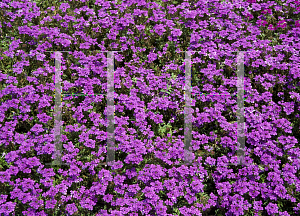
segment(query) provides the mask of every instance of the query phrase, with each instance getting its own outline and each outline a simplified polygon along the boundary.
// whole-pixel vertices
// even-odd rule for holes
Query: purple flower
[[[53,168],[46,168],[37,172],[40,173],[44,178],[49,177],[55,176],[55,173],[53,172]]]
[[[222,196],[224,193],[227,194],[231,192],[232,185],[228,182],[223,182],[221,183],[217,183],[216,186],[218,190],[217,191],[220,196]]]
[[[134,169],[136,168],[130,168],[132,169],[127,169],[126,172],[127,177],[130,179],[136,176],[137,174],[136,170]]]
[[[287,24],[285,20],[281,20],[280,22],[279,20],[277,27],[284,28],[288,25]]]
[[[246,16],[247,17],[249,17],[249,20],[253,19],[254,17],[251,13],[247,13]]]
[[[71,7],[70,6],[68,3],[62,3],[59,8],[61,10],[64,12],[66,12],[67,9]]]
[[[52,119],[52,118],[44,113],[40,114],[37,114],[37,116],[40,120],[42,123],[46,123]]]
[[[171,35],[174,37],[181,36],[182,32],[180,29],[174,29],[171,31]]]
[[[72,164],[70,165],[69,174],[71,176],[75,176],[81,172],[81,171],[76,165]]]
[[[4,213],[4,215],[9,215],[9,213],[13,212],[15,208],[16,204],[16,203],[11,202],[7,202],[7,203],[1,205],[0,212],[1,214]]]
[[[132,184],[134,185],[129,185],[127,190],[131,193],[132,193],[136,194],[140,189],[141,191],[141,189],[138,184]]]
[[[159,193],[159,191],[163,190],[163,187],[161,182],[159,181],[154,181],[156,182],[151,182],[150,185],[155,189],[153,190],[157,193]]]
[[[155,53],[150,53],[148,56],[149,61],[147,62],[152,62],[157,59],[157,54]]]
[[[163,201],[160,200],[158,204],[158,205],[155,206],[156,212],[158,215],[166,215],[167,208],[168,207],[164,206]]]
[[[33,158],[28,158],[27,162],[28,162],[29,167],[33,168],[34,166],[38,166],[42,163],[40,163],[38,158],[36,157],[31,157]]]
[[[261,10],[261,5],[256,3],[252,4],[252,9],[253,11],[257,11]]]
[[[106,182],[111,181],[113,180],[113,176],[111,175],[110,171],[103,169],[100,171],[99,170],[98,177],[100,180],[100,182]]]
[[[169,179],[168,179],[164,181],[164,186],[166,189],[172,191],[170,190],[174,190],[173,189],[176,185],[176,180],[173,178]]]
[[[32,38],[28,42],[32,45],[43,42],[36,40],[40,37],[49,42],[37,45],[38,53],[32,49],[28,57],[36,57],[43,65],[24,80],[30,85],[19,89],[17,76],[0,74],[0,81],[9,85],[1,92],[2,96],[12,95],[12,100],[4,102],[0,105],[0,120],[2,124],[0,135],[0,145],[6,145],[8,152],[5,156],[6,162],[11,164],[0,173],[0,183],[11,184],[6,193],[11,195],[0,195],[0,215],[9,215],[8,209],[4,209],[7,199],[12,200],[19,198],[26,205],[23,212],[12,212],[18,215],[47,215],[44,211],[38,209],[44,205],[48,208],[55,208],[54,196],[59,202],[58,208],[65,206],[65,215],[84,214],[85,209],[92,209],[97,201],[94,196],[99,195],[107,202],[107,206],[122,206],[117,210],[100,210],[97,215],[137,215],[141,213],[145,215],[155,214],[168,216],[166,205],[178,206],[178,200],[192,204],[196,199],[196,193],[202,193],[204,189],[203,180],[210,175],[215,184],[218,197],[212,194],[205,208],[222,207],[227,215],[241,215],[249,208],[249,204],[241,195],[249,193],[249,201],[254,204],[254,215],[264,210],[271,214],[276,214],[276,205],[269,202],[265,210],[262,206],[264,201],[282,198],[296,202],[295,194],[300,191],[299,181],[295,176],[299,168],[299,149],[290,120],[281,116],[298,114],[299,109],[296,103],[300,96],[295,92],[298,86],[290,84],[298,79],[297,55],[292,55],[289,63],[283,63],[284,55],[279,53],[277,58],[265,57],[270,69],[287,70],[290,63],[291,69],[287,75],[264,82],[268,77],[256,77],[256,83],[268,90],[271,85],[282,84],[285,96],[291,94],[290,98],[281,98],[282,102],[267,102],[273,97],[269,91],[260,94],[251,88],[249,77],[245,77],[245,88],[255,94],[251,98],[255,108],[261,108],[260,120],[253,115],[247,115],[246,126],[252,130],[247,134],[249,148],[247,153],[249,162],[255,156],[260,158],[262,164],[267,165],[264,171],[257,165],[244,167],[240,170],[229,168],[228,163],[234,156],[230,153],[226,156],[207,156],[214,150],[211,145],[205,145],[220,138],[219,149],[235,150],[234,124],[228,123],[220,111],[226,105],[226,110],[231,112],[230,107],[234,107],[234,100],[225,101],[223,97],[201,97],[201,101],[213,100],[217,103],[211,109],[195,112],[195,126],[200,129],[215,120],[223,129],[223,133],[206,135],[198,133],[193,134],[195,155],[203,154],[204,164],[217,166],[215,172],[209,168],[181,166],[177,168],[164,169],[165,162],[176,163],[183,151],[183,136],[178,135],[171,144],[161,139],[153,139],[155,129],[150,127],[159,123],[165,118],[165,111],[171,114],[171,122],[181,118],[184,98],[183,90],[184,82],[184,75],[177,75],[172,85],[172,96],[160,100],[150,99],[152,92],[164,88],[164,77],[154,77],[151,71],[137,67],[144,49],[137,46],[136,41],[151,38],[146,37],[150,27],[154,26],[150,32],[165,36],[170,40],[165,44],[155,44],[164,51],[151,50],[145,62],[154,62],[160,56],[167,55],[168,43],[172,46],[170,50],[182,50],[177,37],[183,35],[181,29],[173,29],[181,25],[194,31],[191,36],[189,50],[196,48],[201,51],[196,62],[208,63],[207,68],[200,69],[203,88],[196,91],[217,92],[213,76],[222,75],[208,58],[215,57],[219,54],[227,54],[241,46],[246,47],[252,45],[257,54],[249,53],[249,58],[256,58],[260,51],[275,49],[278,53],[284,50],[284,45],[270,46],[266,41],[256,39],[260,29],[287,28],[287,17],[278,17],[279,21],[274,27],[265,21],[266,17],[258,14],[256,26],[248,26],[251,33],[247,42],[243,31],[244,21],[238,26],[231,20],[237,15],[228,9],[233,9],[232,2],[228,1],[228,5],[197,1],[192,6],[187,0],[177,6],[165,4],[168,0],[163,0],[164,9],[157,3],[136,2],[138,8],[122,17],[117,17],[131,5],[121,4],[114,10],[110,10],[114,3],[101,0],[96,0],[96,4],[100,6],[99,17],[88,16],[88,21],[82,17],[59,16],[71,6],[67,3],[61,3],[48,9],[54,11],[57,15],[44,18],[40,26],[24,25],[18,28],[20,34],[24,34]],[[80,159],[78,141],[68,140],[66,135],[62,136],[66,153],[64,160],[72,164],[69,169],[43,169],[42,159],[55,150],[52,138],[41,124],[50,122],[49,114],[38,111],[38,122],[33,122],[30,104],[38,103],[39,108],[49,107],[53,98],[45,92],[54,90],[54,84],[39,85],[42,77],[53,74],[54,70],[45,59],[44,51],[53,48],[50,44],[67,46],[73,43],[76,49],[86,49],[95,46],[103,51],[109,48],[121,47],[125,55],[118,54],[117,62],[125,59],[129,48],[134,52],[133,61],[128,63],[129,72],[120,67],[115,71],[118,87],[130,90],[131,97],[119,96],[119,103],[116,107],[116,113],[131,111],[135,118],[134,129],[130,127],[126,118],[119,118],[117,124],[116,137],[120,142],[119,149],[128,155],[124,164],[113,167],[98,168],[98,163],[103,160],[106,153],[105,143],[106,135],[98,126],[107,126],[102,112],[88,114],[95,127],[93,131],[98,141],[90,140],[84,124],[88,121],[85,117],[92,101],[103,102],[105,96],[95,96],[95,100],[87,98],[78,106],[72,101],[67,106],[72,108],[81,127],[67,126],[65,131],[75,135],[82,130],[79,142],[91,148],[99,148],[99,152],[93,149],[91,157],[98,159],[84,164],[76,162]],[[23,23],[32,23],[31,19],[40,15],[37,8],[30,4],[31,10],[19,10],[21,6],[17,1],[8,5],[9,0],[3,0],[2,8],[8,6],[13,8],[6,15],[10,22],[4,22],[4,27],[12,25],[13,20],[23,15]],[[273,8],[279,12],[287,7],[248,0],[240,5],[244,11],[243,15],[253,19],[252,11],[270,15]],[[17,75],[23,72],[23,66],[29,66],[29,61],[25,61],[25,52],[15,50],[27,41],[7,37],[14,41],[4,54],[12,58],[18,57],[24,60],[14,63],[13,70]],[[89,69],[77,71],[81,77],[72,84],[64,84],[65,92],[74,87],[83,87],[85,92],[92,92],[93,84],[105,88],[102,80],[88,78]],[[110,45],[102,41],[100,45],[82,31],[91,24],[96,25],[91,34],[98,33],[105,34],[105,29],[112,27],[106,38],[113,40]],[[73,182],[86,183],[79,176],[84,168],[87,174],[82,175],[92,180],[90,189],[82,187],[67,197],[59,194],[66,194]],[[180,206],[178,215],[202,215],[198,209],[205,207],[197,202],[195,206]],[[103,53],[96,56],[77,51],[72,53],[74,57],[89,64],[105,56]],[[148,160],[143,169],[132,168],[128,163],[139,163],[146,159],[146,153],[152,154],[155,159],[160,161],[160,165]],[[290,35],[281,35],[282,44],[290,43],[291,47],[296,47],[297,32],[295,29]],[[153,9],[153,16],[142,25],[125,28],[137,21],[137,16],[148,15],[147,9]],[[5,115],[9,108],[18,109],[21,113],[19,121],[10,121]],[[36,136],[13,134],[17,124],[28,127]],[[221,92],[228,92],[228,88],[237,85],[233,78],[224,78],[224,84],[220,86]],[[114,202],[113,194],[106,193],[111,180],[114,184],[114,192],[125,195]],[[74,10],[76,16],[81,12],[87,15],[94,15],[94,10],[86,6]],[[165,63],[163,70],[177,70],[179,63],[172,60]],[[36,169],[40,178],[14,178],[13,176],[30,173]],[[117,40],[119,33],[126,33],[131,34],[139,30],[140,35],[133,40],[126,36]],[[77,23],[73,26],[77,31],[72,35],[60,32],[61,27],[70,30],[76,19]],[[263,59],[258,58],[252,63],[253,67],[267,67]],[[99,64],[93,72],[101,77],[105,76],[103,72],[104,64]],[[144,189],[146,199],[140,201],[136,199],[136,194]],[[282,155],[288,155],[286,166],[279,170]],[[267,183],[258,183],[261,174],[267,170]],[[157,194],[165,189],[167,198],[164,203]],[[60,184],[53,185],[55,175],[60,175],[63,179]],[[219,19],[207,8],[213,7],[220,13]],[[148,106],[137,97],[138,93],[149,100]],[[139,73],[134,86],[130,77],[135,73]],[[76,199],[80,206],[79,211],[75,203],[68,204],[71,198]],[[299,212],[279,212],[277,207],[277,214],[282,215],[294,214]],[[234,61],[225,59],[225,65],[232,67]],[[213,42],[218,33],[221,38],[227,38],[226,43],[220,39]],[[212,32],[210,26],[213,22],[219,31]],[[286,6],[293,6],[300,3],[291,1]],[[211,18],[208,22],[201,18],[205,15]],[[44,189],[39,189],[39,185],[50,189],[43,193]],[[285,182],[296,187],[285,188]],[[185,70],[184,65],[179,67],[179,72]],[[300,27],[299,19],[293,27]],[[201,164],[202,157],[198,156],[197,161]],[[173,17],[174,12],[182,17]],[[57,27],[53,20],[60,21]],[[291,132],[291,136],[281,134]],[[44,204],[39,195],[45,198]],[[261,73],[256,71],[250,76]],[[150,25],[150,19],[156,24]],[[38,157],[29,156],[36,153]],[[200,19],[194,20],[197,14]],[[300,9],[295,6],[295,12]],[[67,69],[62,65],[62,71]],[[22,93],[28,93],[24,98]],[[293,210],[299,210],[300,205]],[[44,135],[37,137],[39,133]]]
[[[212,158],[210,156],[206,158],[205,163],[209,165],[214,166],[216,162],[216,159]]]
[[[12,151],[8,152],[5,156],[6,162],[8,163],[13,162],[17,157],[18,159],[18,151]]]
[[[113,195],[109,194],[107,194],[103,196],[103,200],[108,203],[110,203],[112,201],[113,197]]]
[[[76,203],[71,203],[73,204],[67,204],[66,207],[66,211],[71,215],[73,215],[76,211],[77,213],[78,209],[75,204]]]
[[[143,158],[142,155],[136,154],[130,154],[125,158],[124,162],[128,164],[132,163],[133,164],[139,164],[142,160],[143,162]]]
[[[280,196],[279,197],[284,199],[285,197],[286,199],[287,192],[286,188],[282,185],[277,185],[274,191],[276,195]]]
[[[9,182],[10,178],[11,175],[6,171],[0,171],[0,182],[4,183],[5,182]]]
[[[8,196],[9,195],[5,195],[1,194],[0,197],[0,204],[1,204],[5,202],[6,202],[6,200]]]
[[[263,14],[272,14],[272,9],[266,9],[261,12]]]
[[[258,212],[259,211],[265,210],[264,209],[262,206],[262,201],[261,200],[259,201],[254,201],[253,204],[253,209]]]
[[[33,199],[29,204],[32,208],[36,209],[40,209],[38,208],[41,207],[43,204],[43,200],[38,200],[37,198],[33,198]]]
[[[277,213],[278,213],[278,208],[277,204],[271,203],[269,203],[265,208],[268,214],[271,215]]]
[[[145,197],[149,198],[150,199],[156,198],[157,199],[158,198],[156,194],[155,193],[154,189],[151,187],[147,186],[141,191],[144,193]]]
[[[29,189],[34,189],[34,185],[35,181],[29,178],[23,178],[22,185],[21,183],[23,191],[25,191],[25,192]]]
[[[286,211],[278,213],[282,216],[290,216],[290,214]]]
[[[48,209],[54,209],[57,202],[57,200],[53,199],[49,200],[46,200],[46,203],[45,208]]]
[[[276,26],[275,28],[271,23],[268,28],[270,30],[276,30]]]
[[[268,22],[264,20],[258,20],[257,23],[258,26],[266,26],[264,25],[268,24]]]
[[[94,201],[88,198],[86,198],[80,201],[80,203],[82,208],[85,208],[89,210],[93,210],[93,206],[97,205],[96,204]]]
[[[159,25],[155,25],[153,29],[154,29],[156,33],[158,33],[159,36],[162,36],[165,31],[166,31],[164,27],[166,27],[162,24],[157,24]]]
[[[95,145],[96,141],[91,139],[86,139],[84,143],[85,146],[91,148],[95,148]]]

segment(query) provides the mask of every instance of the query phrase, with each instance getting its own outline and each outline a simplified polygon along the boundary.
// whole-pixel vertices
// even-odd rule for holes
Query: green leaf
[[[180,215],[180,212],[178,208],[175,208],[173,209],[174,211],[173,215]],[[174,214],[175,213],[177,214]]]
[[[137,82],[136,79],[136,77],[133,77],[132,80],[133,82]]]

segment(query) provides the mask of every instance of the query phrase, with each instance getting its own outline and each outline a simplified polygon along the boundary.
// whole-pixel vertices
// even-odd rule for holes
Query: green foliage
[[[180,215],[180,210],[176,207],[174,207],[173,210],[174,211],[173,215]]]
[[[160,126],[159,127],[158,132],[160,136],[164,136],[165,135],[167,131],[171,131],[167,133],[171,134],[171,138],[172,136],[172,125],[170,123],[166,124],[167,123],[162,123],[158,125]]]
[[[63,2],[67,2],[69,1],[59,0],[48,1],[40,0],[33,0],[33,2],[35,2],[37,6],[38,7],[42,9],[40,10],[45,10],[49,7],[60,5]]]
[[[0,157],[0,169],[6,169],[10,167],[10,165],[6,162],[5,157],[6,156],[2,155]]]

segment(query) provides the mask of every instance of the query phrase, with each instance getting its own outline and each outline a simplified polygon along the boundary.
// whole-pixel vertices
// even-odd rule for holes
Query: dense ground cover
[[[82,1],[17,1],[3,0],[0,5],[1,21],[1,43],[0,84],[1,88],[0,123],[0,147],[2,155],[0,177],[1,214],[20,215],[243,215],[299,215],[300,186],[299,171],[299,123],[300,78],[299,61],[300,3],[296,1],[185,1]],[[62,68],[63,92],[74,93],[106,92],[106,54],[93,52],[93,50],[123,50],[115,55],[115,133],[117,149],[116,154],[117,165],[113,167],[98,165],[106,160],[106,122],[107,112],[105,95],[82,97],[72,96],[63,98],[63,160],[72,165],[51,167],[44,164],[52,161],[51,156],[54,149],[52,131],[54,124],[53,114],[54,100],[54,56],[44,50],[72,50],[69,54],[63,53]],[[227,165],[236,161],[236,96],[193,96],[193,154],[198,164],[186,166],[175,164],[184,160],[183,124],[184,120],[184,54],[179,51],[198,50],[203,52],[192,55],[192,93],[236,93],[236,55],[230,51],[248,51],[245,55],[245,91],[246,165]]]

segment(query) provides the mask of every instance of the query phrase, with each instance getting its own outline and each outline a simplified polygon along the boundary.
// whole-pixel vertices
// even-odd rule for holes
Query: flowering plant
[[[21,0],[3,0],[0,5],[1,56],[0,71],[1,100],[0,107],[0,147],[2,155],[0,171],[0,214],[7,215],[231,215],[299,215],[299,133],[299,37],[298,2],[290,1],[265,2],[252,0],[238,1],[143,1],[67,0],[61,1]],[[245,163],[237,166],[237,132],[236,75],[236,53],[244,50],[244,73]],[[115,53],[114,76],[115,163],[111,166],[106,165],[109,111],[106,98],[108,73],[107,51],[120,50]],[[192,128],[190,141],[192,164],[183,164],[185,157],[185,130],[186,103],[185,94],[187,66],[181,51],[201,51],[191,56],[192,89],[191,120]],[[66,164],[59,166],[48,166],[56,149],[54,131],[55,120],[54,115],[56,99],[53,94],[56,87],[54,73],[58,67],[62,71],[61,80],[62,106],[61,159]],[[59,65],[54,60],[56,55],[52,51],[63,51]]]

